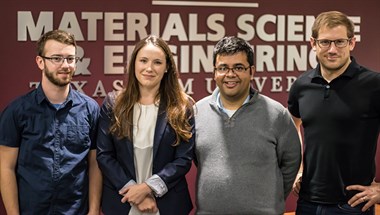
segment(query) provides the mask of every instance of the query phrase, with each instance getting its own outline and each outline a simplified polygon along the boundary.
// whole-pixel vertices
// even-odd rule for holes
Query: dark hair
[[[46,42],[46,41],[50,40],[54,40],[64,44],[71,45],[72,45],[75,47],[75,51],[77,47],[74,35],[68,32],[61,30],[57,30],[59,29],[55,30],[54,30],[47,32],[41,36],[37,42],[37,55],[40,56],[44,56],[44,50]]]
[[[243,52],[246,53],[247,57],[247,61],[248,61],[250,66],[254,65],[253,55],[254,53],[253,49],[249,43],[242,39],[237,37],[231,36],[227,37],[225,37],[220,40],[215,46],[213,52],[213,64],[215,67],[216,61],[216,57],[219,55],[232,55],[239,52]]]
[[[127,70],[128,76],[126,87],[117,97],[114,109],[114,122],[112,123],[110,131],[119,138],[126,137],[132,140],[133,118],[133,107],[139,100],[141,96],[139,89],[138,81],[135,74],[135,63],[138,52],[146,45],[151,44],[162,49],[166,56],[167,70],[162,78],[158,94],[156,96],[156,101],[158,101],[166,108],[168,121],[171,126],[175,131],[176,135],[176,142],[172,145],[178,145],[181,140],[187,141],[192,137],[191,126],[188,120],[189,114],[189,110],[192,114],[192,99],[184,93],[178,81],[179,76],[172,53],[167,43],[157,36],[152,35],[143,39],[137,43],[132,53]]]
[[[319,30],[323,27],[334,28],[334,27],[342,25],[346,27],[347,31],[347,37],[350,38],[354,37],[354,26],[353,22],[349,19],[347,15],[341,12],[337,11],[327,11],[329,12],[324,12],[319,14],[315,20],[313,25],[312,28],[312,37],[317,39],[319,35]]]

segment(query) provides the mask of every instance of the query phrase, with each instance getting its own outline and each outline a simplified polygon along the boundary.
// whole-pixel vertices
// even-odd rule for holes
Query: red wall
[[[183,1],[178,0],[170,5],[159,5],[159,1],[153,0],[127,1],[106,0],[90,1],[86,0],[78,1],[71,0],[63,2],[36,0],[0,1],[0,11],[2,15],[0,22],[3,31],[0,35],[0,39],[3,43],[0,52],[1,56],[0,85],[0,112],[14,98],[34,88],[34,83],[40,80],[41,74],[35,63],[35,42],[44,30],[62,28],[75,33],[79,46],[83,49],[80,53],[83,59],[78,65],[74,87],[93,97],[101,104],[106,92],[119,89],[124,76],[122,72],[133,45],[140,39],[151,33],[158,34],[168,41],[178,60],[178,66],[186,92],[196,100],[205,97],[216,85],[210,81],[212,77],[211,53],[214,44],[223,36],[232,35],[245,37],[254,47],[257,72],[253,85],[263,93],[279,101],[286,106],[288,90],[292,80],[315,65],[315,57],[309,46],[310,28],[314,17],[323,11],[340,9],[354,19],[356,26],[357,45],[353,53],[359,63],[380,72],[380,44],[377,37],[380,33],[380,28],[377,28],[380,15],[377,2],[373,0],[368,1],[364,4],[353,4],[346,2],[321,0],[317,2],[310,0],[294,0],[289,5],[287,1],[269,0],[247,1],[249,0],[233,1],[232,5],[222,5],[231,3],[223,0],[219,1],[210,0],[217,5],[195,5],[205,1],[192,1],[192,6],[179,6]],[[194,197],[195,167],[188,175],[191,190]],[[291,195],[287,202],[287,211],[294,211],[296,197]],[[0,215],[4,212],[0,208]]]

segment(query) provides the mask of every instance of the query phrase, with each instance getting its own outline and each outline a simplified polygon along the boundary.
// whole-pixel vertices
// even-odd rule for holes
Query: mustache
[[[64,74],[72,74],[70,73],[74,74],[75,72],[75,70],[71,70],[66,68],[64,69],[58,70],[57,73]]]
[[[328,56],[338,56],[338,54],[336,53],[328,53]]]

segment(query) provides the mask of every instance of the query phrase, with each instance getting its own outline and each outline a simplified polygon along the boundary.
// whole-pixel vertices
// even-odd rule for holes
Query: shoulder
[[[350,71],[351,73],[351,77],[350,81],[353,85],[349,85],[357,88],[361,88],[358,90],[363,90],[368,93],[374,93],[377,98],[380,93],[380,73],[372,70],[360,65],[356,64],[355,66],[355,70]]]
[[[6,107],[4,110],[14,110],[12,111],[26,109],[31,106],[37,105],[36,90],[33,90],[23,95],[17,97],[12,100],[11,101]]]
[[[195,100],[189,95],[184,92],[182,92],[183,95],[188,104],[191,106],[195,105]]]
[[[12,100],[0,113],[0,122],[1,126],[6,126],[8,129],[11,122],[19,122],[27,119],[31,119],[30,117],[34,115],[36,112],[40,112],[39,113],[44,111],[44,109],[40,109],[38,106],[38,101],[36,97],[36,90],[33,90],[25,94],[17,97]]]
[[[73,98],[75,100],[81,102],[88,103],[90,105],[98,106],[98,104],[94,99],[87,95],[83,93],[76,90],[72,90]]]
[[[267,96],[260,94],[258,98],[258,102],[257,102],[259,107],[254,107],[255,111],[256,110],[260,112],[255,113],[266,117],[266,120],[270,122],[275,123],[279,126],[289,123],[291,120],[291,116],[288,110],[284,105],[277,101]]]
[[[351,56],[351,60],[352,60],[350,65],[349,68],[352,67],[355,72],[353,73],[361,78],[366,77],[368,77],[377,81],[379,81],[380,79],[380,73],[379,71],[375,71],[358,63],[355,58]]]
[[[113,112],[114,108],[116,104],[116,102],[119,98],[119,97],[123,96],[122,91],[111,91],[113,92],[109,92],[104,99],[101,106],[101,112],[108,114],[109,116],[110,117]]]
[[[268,108],[268,110],[271,110],[279,112],[283,112],[286,108],[279,102],[267,96],[262,94],[258,94],[257,98],[258,102],[259,103],[260,103]]]
[[[272,122],[278,122],[286,120],[290,118],[290,114],[288,110],[284,105],[277,101],[267,96],[260,94],[259,94],[256,99],[256,107],[253,107],[254,110],[257,110],[255,114],[259,114],[265,116],[267,116],[267,120],[268,120]]]
[[[210,116],[210,104],[212,96],[210,95],[201,99],[195,103],[194,108],[195,112],[195,116],[196,120],[205,119],[205,117]]]
[[[119,97],[123,96],[122,91],[111,91],[113,92],[109,92],[104,99],[103,104],[103,105],[114,106],[116,102],[119,98]]]
[[[313,77],[316,77],[316,69],[312,69],[305,72],[304,72],[298,76],[296,80],[292,83],[290,89],[289,96],[291,96],[300,91],[300,89],[311,84],[311,79],[312,81]]]
[[[83,107],[85,107],[88,113],[88,114],[92,115],[92,114],[96,115],[99,113],[100,109],[99,104],[92,98],[88,96],[81,92],[74,90],[73,91],[72,89],[71,96],[74,106]]]
[[[364,76],[369,78],[375,81],[380,81],[380,72],[376,72],[363,66],[360,66],[359,64],[359,76]]]
[[[316,74],[316,69],[311,69],[309,70],[304,72],[299,75],[293,84],[301,84],[306,82],[310,82],[310,81]]]
[[[210,103],[212,99],[212,95],[209,95],[205,97],[196,102],[197,107],[199,104],[199,106],[202,105],[208,104]]]

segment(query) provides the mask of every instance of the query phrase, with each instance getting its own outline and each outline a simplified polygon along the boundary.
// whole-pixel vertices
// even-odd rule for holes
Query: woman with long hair
[[[99,123],[97,159],[104,178],[103,183],[102,210],[105,215],[118,214],[157,214],[172,215],[189,214],[193,206],[189,193],[185,174],[190,170],[194,153],[194,127],[193,100],[183,92],[178,80],[179,76],[172,54],[167,43],[157,36],[149,36],[137,43],[130,59],[127,72],[128,76],[127,85],[123,91],[108,93],[102,106]]]

